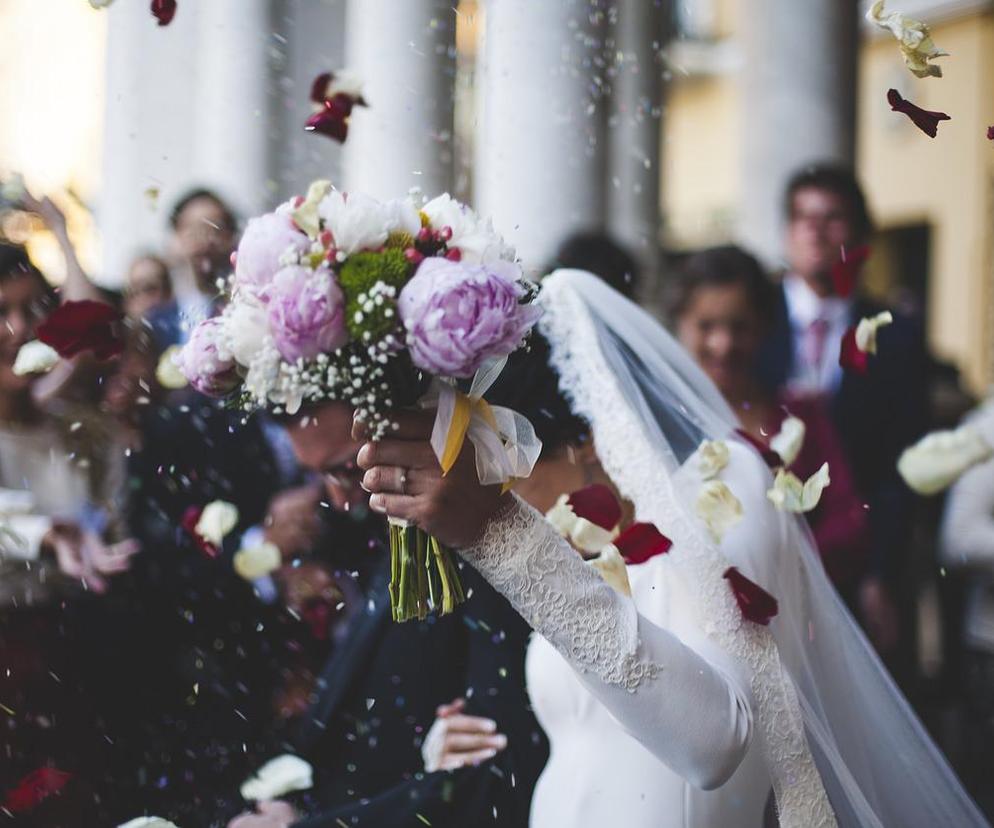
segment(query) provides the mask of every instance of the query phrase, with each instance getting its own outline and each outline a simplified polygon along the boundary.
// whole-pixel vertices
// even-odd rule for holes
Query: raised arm
[[[364,445],[358,463],[367,470],[363,484],[371,493],[370,506],[375,510],[413,521],[448,545],[462,549],[465,557],[513,605],[523,618],[567,659],[587,687],[630,734],[676,772],[700,788],[715,788],[730,777],[744,756],[752,734],[752,715],[746,681],[741,680],[730,660],[696,640],[692,646],[639,614],[632,600],[618,594],[591,569],[541,515],[518,498],[478,484],[472,453],[465,451],[449,474],[443,478],[426,437],[431,424],[404,417],[397,438]]]

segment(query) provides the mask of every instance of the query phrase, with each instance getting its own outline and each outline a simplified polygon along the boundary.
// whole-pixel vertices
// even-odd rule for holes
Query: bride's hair
[[[509,357],[508,363],[497,381],[486,394],[486,400],[492,404],[506,406],[524,415],[532,424],[545,452],[558,450],[570,445],[579,445],[589,438],[589,426],[585,420],[574,413],[569,402],[560,390],[558,374],[550,363],[550,350],[548,340],[536,330],[530,335],[527,348],[520,349]]]

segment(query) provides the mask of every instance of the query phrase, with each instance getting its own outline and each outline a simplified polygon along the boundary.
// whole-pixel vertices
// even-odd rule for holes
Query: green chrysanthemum
[[[395,298],[409,278],[412,267],[402,249],[390,247],[378,252],[361,252],[354,254],[343,264],[339,273],[339,283],[346,297],[346,323],[350,334],[356,341],[367,342],[379,340],[397,326],[397,318]]]

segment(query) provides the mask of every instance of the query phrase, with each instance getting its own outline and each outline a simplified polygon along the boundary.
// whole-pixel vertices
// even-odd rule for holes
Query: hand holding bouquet
[[[382,202],[358,193],[343,194],[320,180],[311,185],[308,194],[250,221],[236,254],[228,304],[222,314],[199,325],[178,357],[178,365],[194,387],[211,396],[235,396],[246,409],[265,407],[294,414],[305,404],[339,400],[354,407],[374,441],[388,435],[394,426],[393,410],[417,405],[436,409],[432,445],[443,473],[449,471],[468,437],[476,449],[477,473],[482,484],[504,484],[529,474],[541,448],[528,421],[514,412],[487,404],[483,398],[511,353],[523,344],[539,313],[513,252],[488,222],[445,194],[418,207],[411,198]],[[424,618],[430,609],[448,612],[464,599],[450,554],[433,538],[402,520],[390,519],[394,619]]]

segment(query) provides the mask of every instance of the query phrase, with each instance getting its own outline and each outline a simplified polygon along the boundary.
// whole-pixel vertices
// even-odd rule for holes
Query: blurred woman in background
[[[808,517],[821,557],[832,580],[844,594],[854,587],[865,566],[869,541],[865,510],[855,489],[851,472],[838,437],[821,403],[813,398],[777,398],[769,394],[756,377],[756,357],[772,315],[773,288],[758,261],[742,249],[730,245],[703,250],[688,257],[680,266],[669,308],[676,336],[722,393],[749,434],[765,443],[778,432],[789,414],[799,418],[806,426],[805,442],[790,469],[803,480],[828,461],[832,484],[826,489],[818,506]]]

